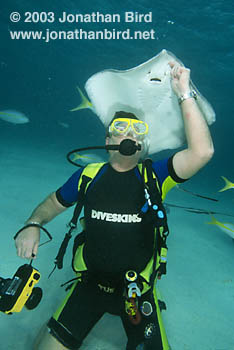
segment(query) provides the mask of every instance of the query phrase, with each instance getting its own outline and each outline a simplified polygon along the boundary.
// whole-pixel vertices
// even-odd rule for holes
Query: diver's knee
[[[33,344],[33,350],[37,350],[38,348],[38,346],[41,340],[46,332],[46,331],[48,332],[46,324],[44,325],[43,325],[38,334]]]
[[[58,342],[58,340],[51,335],[47,326],[48,325],[44,325],[40,331],[33,345],[33,350],[63,350],[68,349],[62,345],[62,344]]]
[[[40,338],[35,342],[33,350],[67,350],[70,349],[66,347],[55,338],[49,331],[47,327],[46,328]]]

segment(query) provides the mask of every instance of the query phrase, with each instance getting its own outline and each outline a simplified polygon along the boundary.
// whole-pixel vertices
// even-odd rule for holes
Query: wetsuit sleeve
[[[81,168],[72,175],[63,186],[60,187],[56,192],[56,197],[60,204],[61,204],[66,207],[70,207],[71,206],[78,201],[78,182],[80,178],[83,168]]]
[[[173,156],[169,158],[168,158],[158,161],[152,163],[153,169],[157,175],[162,192],[162,199],[164,200],[168,192],[175,186],[180,183],[187,181],[187,179],[183,179],[177,176],[177,175],[173,167]]]

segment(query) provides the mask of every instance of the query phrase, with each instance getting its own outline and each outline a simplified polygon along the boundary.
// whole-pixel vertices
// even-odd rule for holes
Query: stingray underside
[[[149,125],[149,142],[150,140],[149,154],[161,151],[167,149],[173,149],[179,147],[184,143],[185,139],[183,123],[181,112],[177,97],[172,89],[170,79],[170,73],[171,69],[168,63],[171,61],[176,61],[182,64],[174,55],[163,49],[159,54],[146,62],[134,68],[122,71],[118,70],[105,70],[95,74],[89,78],[85,85],[85,88],[90,99],[94,110],[106,128],[116,111],[132,112],[142,120],[146,121]],[[191,80],[191,88],[196,90],[198,97],[197,102],[205,117],[208,123],[211,124],[215,121],[215,114],[213,108],[209,103],[200,93]]]

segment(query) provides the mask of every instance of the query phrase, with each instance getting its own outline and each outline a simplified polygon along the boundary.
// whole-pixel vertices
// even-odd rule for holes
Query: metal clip
[[[139,286],[138,288],[137,283],[133,282],[135,283],[130,283],[128,286],[128,297],[130,298],[138,296],[139,297],[141,296],[141,292]]]

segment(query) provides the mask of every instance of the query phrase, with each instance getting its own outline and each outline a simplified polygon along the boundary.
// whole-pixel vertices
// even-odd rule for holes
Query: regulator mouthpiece
[[[123,139],[119,145],[107,145],[106,148],[108,150],[118,150],[121,154],[126,156],[130,156],[136,153],[137,150],[141,150],[141,146],[139,143],[137,146],[136,142],[130,139]]]

